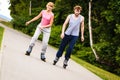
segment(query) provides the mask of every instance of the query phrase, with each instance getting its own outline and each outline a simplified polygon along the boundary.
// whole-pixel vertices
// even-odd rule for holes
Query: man
[[[82,9],[82,7],[77,5],[77,6],[74,7],[74,14],[72,14],[68,15],[63,25],[62,30],[61,36],[62,40],[58,51],[57,53],[54,61],[53,64],[54,66],[58,61],[59,59],[62,55],[64,50],[68,43],[69,45],[66,51],[64,63],[63,61],[63,68],[67,68],[66,67],[68,64],[67,63],[70,57],[74,46],[79,36],[79,32],[81,29],[81,40],[83,43],[84,39],[84,18],[81,14],[80,16],[80,13]],[[67,30],[66,27],[69,22],[68,28],[67,26]]]

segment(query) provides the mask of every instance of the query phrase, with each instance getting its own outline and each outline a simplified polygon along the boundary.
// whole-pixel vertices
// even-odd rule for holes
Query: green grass
[[[74,56],[71,57],[71,58],[82,66],[89,70],[95,74],[97,75],[104,80],[120,80],[120,77],[116,75],[102,69],[90,64],[91,63],[88,63]]]
[[[1,49],[1,45],[3,36],[4,28],[0,27],[0,47]]]
[[[1,21],[0,23],[4,24],[5,25],[11,27],[9,28],[13,28],[13,25],[9,22]]]

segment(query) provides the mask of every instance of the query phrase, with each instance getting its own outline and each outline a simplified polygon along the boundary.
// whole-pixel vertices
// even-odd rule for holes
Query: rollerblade
[[[68,65],[67,63],[68,61],[68,60],[64,60],[63,65],[63,67],[65,70]]]
[[[30,56],[30,54],[34,45],[36,44],[32,43],[29,47],[28,50],[27,50],[25,55]]]
[[[45,54],[43,53],[41,53],[41,60],[45,62],[46,62]]]
[[[29,46],[28,50],[27,50],[25,55],[30,56],[30,54],[32,50],[33,46]]]
[[[63,67],[65,70],[68,65],[67,64],[63,64]]]
[[[57,56],[53,62],[53,65],[56,65],[57,61],[58,63],[59,58]]]

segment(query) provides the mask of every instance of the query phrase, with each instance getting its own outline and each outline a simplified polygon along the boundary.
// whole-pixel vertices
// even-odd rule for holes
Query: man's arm
[[[84,39],[84,16],[83,19],[81,23],[81,40],[83,43]]]
[[[70,18],[70,15],[68,15],[62,27],[61,39],[62,38],[63,40],[65,30]]]

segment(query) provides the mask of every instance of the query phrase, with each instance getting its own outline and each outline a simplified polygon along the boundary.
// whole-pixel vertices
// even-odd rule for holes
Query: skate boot
[[[27,50],[25,55],[30,56],[30,54],[32,50],[33,46],[29,46],[28,50]]]
[[[65,70],[68,65],[67,63],[68,61],[68,60],[64,60],[63,65],[63,67]]]
[[[45,54],[43,53],[41,53],[41,60],[45,62],[46,62]]]
[[[53,63],[53,65],[57,65],[55,64],[57,63],[59,59],[60,58],[56,57]]]

